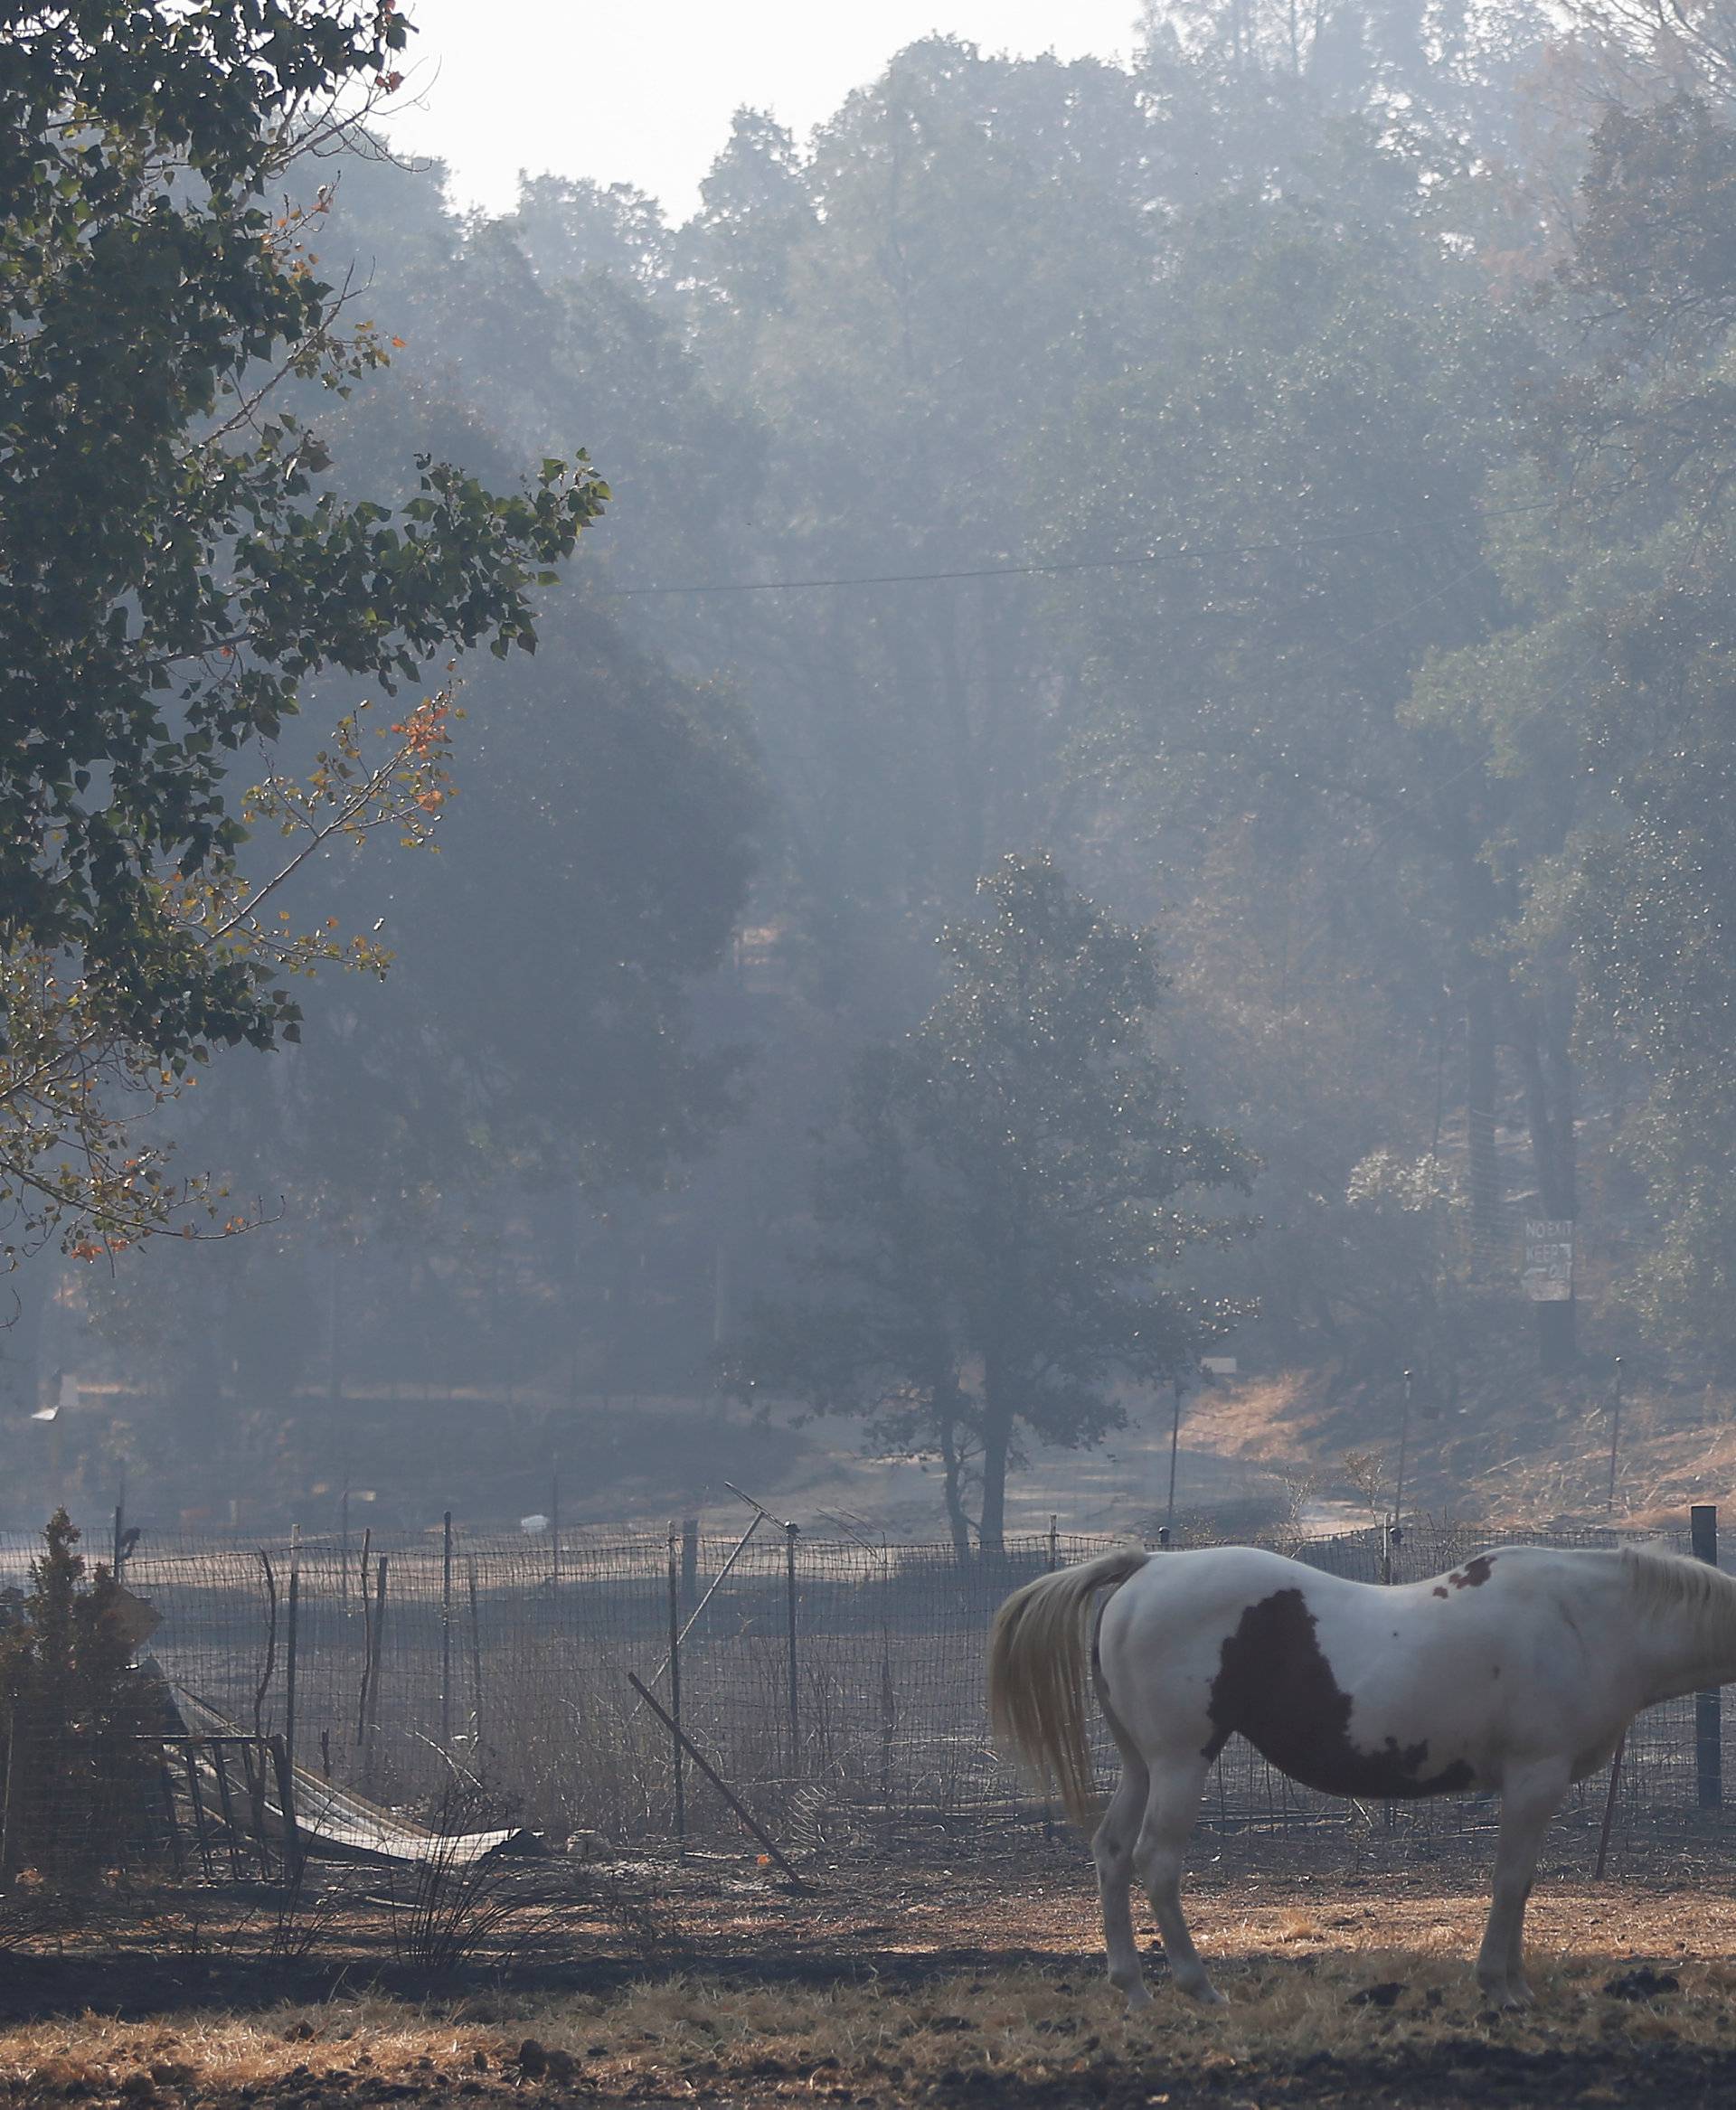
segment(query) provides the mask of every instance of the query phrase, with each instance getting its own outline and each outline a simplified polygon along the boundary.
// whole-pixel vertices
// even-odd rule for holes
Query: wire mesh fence
[[[257,1817],[278,1753],[315,1795],[322,1785],[403,1811],[431,1808],[455,1781],[483,1783],[503,1813],[559,1842],[587,1832],[622,1851],[676,1837],[743,1836],[744,1819],[785,1845],[892,1850],[920,1834],[957,1833],[959,1851],[1055,1823],[1053,1813],[994,1747],[986,1727],[983,1661],[989,1622],[1006,1592],[1047,1568],[1106,1551],[1108,1541],[1050,1533],[961,1564],[949,1547],[815,1540],[761,1518],[744,1538],[580,1532],[502,1539],[452,1532],[386,1544],[363,1535],[271,1545],[141,1542],[123,1563],[124,1582],[159,1622],[146,1645],[175,1715],[140,1733],[159,1742],[138,1785],[136,1852],[175,1853],[207,1874],[226,1851],[210,1740],[230,1737],[231,1794]],[[1220,1857],[1234,1858],[1243,1842],[1376,1827],[1426,1852],[1494,1823],[1489,1799],[1462,1795],[1373,1812],[1300,1788],[1236,1739],[1215,1765],[1202,1812]],[[1693,1696],[1647,1711],[1629,1733],[1617,1804],[1617,1851],[1702,1819],[1708,1762]],[[1275,1548],[1332,1572],[1370,1582],[1417,1580],[1464,1562],[1487,1539],[1415,1522],[1401,1536],[1369,1531]],[[22,1589],[38,1540],[0,1540],[0,1584]],[[1619,1534],[1592,1531],[1506,1535],[1552,1545],[1617,1544]],[[1600,1820],[1607,1775],[1582,1789],[1568,1820]],[[680,1726],[685,1749],[628,1682],[631,1675]],[[251,1826],[263,1861],[269,1825]]]

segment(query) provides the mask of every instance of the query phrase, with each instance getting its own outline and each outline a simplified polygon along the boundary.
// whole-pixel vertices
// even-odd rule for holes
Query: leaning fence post
[[[1714,1689],[1697,1692],[1695,1701],[1695,1738],[1698,1803],[1703,1809],[1722,1806],[1722,1713],[1720,1691]],[[1718,1561],[1716,1504],[1695,1504],[1690,1511],[1691,1549],[1694,1557],[1716,1568]]]
[[[1605,1876],[1609,1842],[1617,1803],[1625,1747],[1625,1729],[1617,1744],[1612,1758],[1593,1879],[1601,1882]]]
[[[670,1703],[675,1830],[679,1850],[684,1851],[686,1832],[684,1792],[684,1746],[681,1726],[682,1699],[680,1652],[680,1578],[677,1543],[673,1530],[668,1539],[667,1603],[669,1637]]]
[[[689,1750],[697,1769],[721,1794],[749,1832],[767,1849],[768,1855],[781,1868],[794,1889],[807,1888],[782,1851],[702,1752],[685,1735],[647,1686],[629,1671],[627,1680],[640,1698],[671,1730],[679,1747]]]
[[[444,1512],[442,1568],[440,1713],[440,1742],[442,1751],[449,1754],[451,1743],[451,1646],[453,1557],[453,1512],[448,1509]]]
[[[799,1690],[798,1683],[797,1552],[799,1527],[793,1521],[786,1523],[787,1617],[788,1688],[788,1698],[791,1776],[795,1776],[798,1769],[799,1733]]]

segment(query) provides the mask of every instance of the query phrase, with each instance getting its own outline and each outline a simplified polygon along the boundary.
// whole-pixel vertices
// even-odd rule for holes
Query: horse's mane
[[[1643,1608],[1683,1608],[1692,1613],[1736,1612],[1736,1578],[1727,1578],[1708,1562],[1661,1550],[1624,1546],[1618,1554],[1631,1590]]]

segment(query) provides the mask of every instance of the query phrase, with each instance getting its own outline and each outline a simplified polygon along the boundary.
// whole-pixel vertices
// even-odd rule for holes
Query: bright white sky
[[[661,198],[671,219],[684,219],[697,202],[697,184],[725,140],[733,110],[744,104],[769,110],[801,139],[902,46],[937,31],[961,35],[993,52],[1127,56],[1139,0],[407,0],[404,12],[419,29],[409,55],[410,80],[422,107],[406,107],[389,127],[399,151],[446,160],[458,203],[504,209],[514,200],[519,170],[627,182]]]

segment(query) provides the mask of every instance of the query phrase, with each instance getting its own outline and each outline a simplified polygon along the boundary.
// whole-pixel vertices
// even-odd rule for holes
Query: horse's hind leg
[[[1208,1762],[1199,1751],[1163,1754],[1150,1759],[1147,1802],[1134,1854],[1134,1864],[1147,1889],[1174,1980],[1178,1989],[1207,2005],[1222,2004],[1194,1948],[1182,1908],[1180,1890],[1184,1848],[1195,1820]]]
[[[1126,1993],[1130,2006],[1146,2005],[1150,2000],[1132,1926],[1130,1895],[1135,1848],[1146,1804],[1148,1779],[1145,1760],[1123,1747],[1123,1774],[1093,1837],[1092,1849],[1097,1869],[1110,1983]]]

